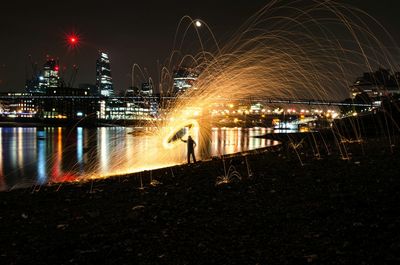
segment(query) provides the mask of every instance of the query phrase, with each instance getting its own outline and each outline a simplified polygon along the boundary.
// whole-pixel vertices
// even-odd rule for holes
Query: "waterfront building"
[[[190,68],[182,67],[179,68],[173,72],[173,93],[175,94],[179,94],[184,92],[189,89],[194,88],[195,88],[194,84],[198,77],[198,73],[194,70]]]
[[[142,83],[141,88],[140,94],[143,96],[152,96],[153,94],[153,84],[150,82],[144,82],[146,83]]]
[[[8,99],[0,99],[0,117],[6,117],[15,118],[20,117],[31,118],[36,116],[37,110],[37,102],[31,98],[32,93],[14,93],[8,92],[10,93],[5,93],[0,95]]]
[[[34,76],[30,79],[26,80],[25,87],[26,92],[34,94],[44,94],[45,92],[45,88],[44,86],[40,87],[39,82],[40,84],[40,79],[44,78],[43,77],[39,75],[35,75],[37,76]]]
[[[99,57],[97,60],[96,65],[96,83],[97,89],[99,94],[105,97],[110,97],[114,95],[113,84],[113,83],[111,75],[111,69],[110,62],[108,54],[104,53],[105,52],[100,52]]]
[[[48,59],[44,65],[43,70],[43,72],[41,76],[39,76],[39,87],[41,91],[46,91],[47,88],[55,88],[60,86],[59,67],[59,61],[54,59]]]
[[[126,97],[139,97],[140,95],[140,89],[138,87],[134,86],[135,87],[130,86],[125,92],[123,96]]]
[[[88,118],[95,119],[97,114],[99,110],[99,98],[90,95],[90,91],[86,89],[73,88],[65,87],[54,88],[48,89],[45,96],[39,100],[39,112],[41,118],[48,118],[71,119],[77,119]]]
[[[400,77],[400,73],[396,73],[392,74],[389,70],[381,68],[374,72],[368,72],[364,73],[361,77],[357,78],[354,84],[350,87],[351,91],[351,98],[354,99],[359,95],[365,94],[371,99],[376,99],[385,96],[400,94],[400,89],[399,85]]]
[[[59,73],[59,61],[55,59],[48,58],[44,65],[42,70],[38,72],[35,67],[33,74],[31,79],[26,80],[25,88],[28,93],[37,94],[46,94],[46,89],[60,86],[61,83]]]
[[[146,99],[140,98],[142,99],[137,98],[133,99],[113,98],[103,103],[104,105],[100,107],[101,109],[99,118],[109,120],[149,120],[154,119],[157,115],[158,108],[158,104],[154,101],[150,101]]]

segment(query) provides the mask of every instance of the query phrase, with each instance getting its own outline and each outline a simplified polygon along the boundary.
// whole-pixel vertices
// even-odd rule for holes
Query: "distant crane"
[[[71,75],[68,83],[68,87],[73,87],[74,83],[75,82],[78,71],[78,66],[74,64],[73,66]]]
[[[30,77],[31,78],[33,79],[38,77],[39,72],[38,71],[38,66],[37,62],[34,62],[32,58],[32,55],[29,54],[28,57],[29,58],[29,62],[31,66],[32,73]],[[28,77],[28,73],[26,73],[26,79],[30,78]]]
[[[73,32],[71,33],[66,35],[66,39],[70,50],[78,48],[77,47],[80,43],[80,39],[79,35]],[[72,72],[70,78],[68,82],[68,87],[73,87],[73,86],[75,82],[78,71],[78,67],[75,63],[72,67]]]

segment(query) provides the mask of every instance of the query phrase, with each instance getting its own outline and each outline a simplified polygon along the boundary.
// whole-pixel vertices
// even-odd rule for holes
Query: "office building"
[[[194,70],[190,68],[181,67],[173,72],[173,93],[175,94],[179,94],[184,92],[188,89],[194,88],[195,81],[197,80],[198,76],[198,75],[195,70]]]
[[[114,95],[113,84],[111,75],[111,71],[110,62],[108,54],[104,53],[105,52],[100,52],[99,57],[97,60],[96,65],[96,84],[98,92],[101,96],[108,97],[110,97]]]
[[[59,61],[55,59],[49,58],[43,66],[43,69],[39,72],[35,70],[31,78],[31,79],[26,80],[25,88],[28,93],[39,94],[45,94],[48,88],[52,88],[59,87],[61,82],[60,83],[59,68]]]
[[[397,72],[392,74],[389,70],[381,68],[374,72],[367,72],[357,79],[354,84],[350,87],[351,91],[351,98],[354,99],[358,95],[364,94],[368,96],[369,98],[374,99],[384,96],[400,94],[400,89],[399,85],[400,77],[400,73]]]
[[[44,91],[48,88],[55,88],[60,86],[59,67],[59,61],[54,59],[48,59],[44,65],[43,70],[43,72],[41,76],[39,76],[39,86],[40,90]]]
[[[141,89],[141,93],[139,93],[143,96],[152,96],[153,94],[153,84],[150,82],[145,82],[147,83],[142,83]]]

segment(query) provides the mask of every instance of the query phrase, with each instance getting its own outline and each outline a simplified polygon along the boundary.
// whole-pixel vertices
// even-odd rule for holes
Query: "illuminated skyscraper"
[[[107,53],[100,52],[100,56],[97,60],[96,65],[96,85],[100,95],[108,97],[112,96],[114,94],[113,87],[112,78],[111,76],[110,61]]]
[[[59,68],[59,64],[58,60],[52,59],[48,59],[44,65],[42,71],[38,72],[35,69],[32,78],[26,81],[26,90],[31,93],[41,94],[46,93],[47,88],[56,88],[60,86]]]
[[[44,81],[46,88],[54,88],[59,87],[60,78],[59,77],[59,64],[58,60],[52,59],[48,59],[44,66],[43,72],[43,76],[41,81]]]

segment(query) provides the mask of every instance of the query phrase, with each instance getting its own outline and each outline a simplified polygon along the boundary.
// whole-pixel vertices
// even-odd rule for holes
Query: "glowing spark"
[[[238,100],[265,97],[272,99],[290,98],[289,99],[341,100],[349,96],[349,82],[356,76],[367,68],[383,64],[390,66],[394,69],[399,68],[394,58],[399,54],[390,55],[383,42],[370,29],[377,28],[380,37],[386,31],[369,16],[350,7],[341,5],[335,1],[315,0],[313,5],[306,7],[302,6],[302,1],[279,1],[273,1],[248,21],[231,40],[224,44],[215,42],[208,50],[206,42],[198,41],[202,44],[196,54],[194,46],[185,47],[185,40],[189,27],[202,27],[202,21],[185,17],[177,30],[177,40],[169,61],[161,69],[159,91],[168,94],[173,94],[172,74],[177,66],[189,66],[193,74],[187,76],[194,83],[180,95],[165,104],[159,113],[161,117],[157,123],[147,124],[157,128],[148,134],[145,144],[132,143],[136,159],[127,165],[122,162],[118,165],[112,165],[112,173],[120,172],[124,173],[182,163],[185,159],[185,145],[179,141],[188,134],[188,126],[193,132],[198,131],[194,138],[196,142],[210,143],[210,133],[214,121],[236,110],[244,115],[253,115],[260,112],[265,114],[265,109],[253,110],[239,104]],[[267,108],[267,113],[287,115],[289,106],[271,106]],[[223,112],[213,110],[217,99],[228,99],[224,107],[229,107]],[[390,46],[396,47],[389,34]],[[70,43],[79,43],[78,39],[70,39]],[[201,110],[199,117],[195,117],[197,109]],[[142,76],[147,80],[146,71],[142,71]],[[186,54],[185,48],[189,48],[192,53]],[[289,109],[290,115],[297,112],[293,109]],[[274,119],[275,125],[280,123],[280,119]],[[323,110],[313,111],[322,115]],[[132,69],[132,80],[136,76]],[[294,13],[294,9],[302,12]],[[183,24],[187,19],[189,24]]]
[[[185,131],[185,128],[188,128],[189,130],[194,129],[198,129],[199,125],[197,121],[193,119],[189,119],[191,120],[186,120],[180,121],[176,123],[171,124],[171,128],[170,132],[166,135],[163,141],[163,147],[167,149],[171,149],[175,146],[177,141],[186,136],[190,132]]]

